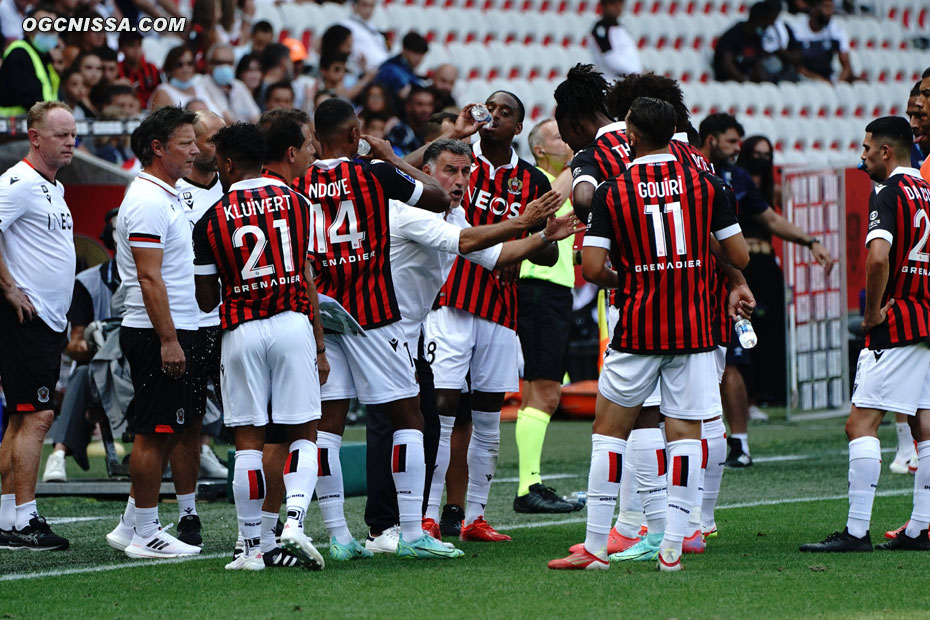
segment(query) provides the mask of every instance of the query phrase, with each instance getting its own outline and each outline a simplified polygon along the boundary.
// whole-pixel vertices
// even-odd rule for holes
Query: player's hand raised
[[[463,107],[456,119],[453,131],[450,138],[460,140],[471,136],[477,132],[483,125],[487,124],[488,121],[477,122],[471,114],[471,109],[480,104],[474,103],[469,103]]]
[[[559,241],[573,235],[586,229],[586,225],[579,220],[573,212],[560,217],[550,217],[544,230],[546,238],[552,241]]]
[[[360,156],[364,159],[374,159],[388,161],[396,155],[389,141],[367,135],[360,136],[367,141],[371,148],[370,152],[366,155]]]
[[[754,297],[748,285],[744,284],[731,286],[728,297],[728,315],[735,320],[742,318],[749,319],[756,305]]]
[[[554,190],[551,190],[542,196],[530,202],[519,217],[527,228],[531,228],[545,221],[557,211],[562,201],[560,194]]]

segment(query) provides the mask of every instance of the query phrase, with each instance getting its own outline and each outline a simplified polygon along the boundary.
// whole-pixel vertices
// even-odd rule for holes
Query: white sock
[[[906,422],[902,423],[896,423],[896,431],[898,443],[897,448],[897,454],[903,455],[909,458],[914,452],[914,440],[911,431],[910,425]]]
[[[135,499],[131,496],[127,498],[127,503],[121,518],[123,523],[126,527],[133,528],[135,521]]]
[[[331,537],[335,537],[338,543],[347,544],[352,541],[352,536],[348,528],[344,514],[344,491],[340,457],[339,453],[343,437],[335,434],[319,431],[317,435],[317,439],[319,470],[316,488],[318,501],[324,524]]]
[[[440,510],[446,474],[449,466],[451,449],[451,437],[456,417],[448,416],[439,416],[440,426],[439,442],[436,457],[434,470],[431,481],[425,517],[430,518],[438,523],[440,519]]]
[[[279,515],[276,513],[261,511],[261,540],[260,547],[262,553],[267,553],[273,551],[277,546],[275,539],[275,531],[278,521]]]
[[[927,530],[930,525],[930,441],[923,441],[917,444],[918,467],[915,477],[913,509],[905,534],[910,537],[917,537],[923,530]]]
[[[636,538],[643,522],[643,509],[641,499],[636,486],[636,476],[633,458],[624,458],[618,503],[619,503],[619,513],[614,528],[620,535],[629,538]],[[631,450],[635,436],[640,430],[635,430],[630,433],[627,443],[627,451]]]
[[[304,519],[312,496],[317,484],[319,470],[317,446],[308,440],[296,440],[290,444],[290,451],[285,464],[283,478],[286,492],[285,497],[287,516],[287,520],[302,531]]]
[[[747,455],[750,455],[748,440],[748,433],[734,433],[730,436],[740,441],[742,451]]]
[[[473,429],[467,455],[469,478],[466,503],[464,524],[468,525],[484,514],[484,510],[488,500],[491,483],[496,470],[500,446],[500,411],[492,412],[472,411],[472,419]]]
[[[701,521],[703,529],[710,529],[715,526],[715,508],[719,494],[724,470],[724,464],[726,457],[726,442],[725,427],[722,419],[717,419],[703,424],[703,434],[707,442],[707,465],[704,472],[703,487],[704,488],[701,506]]]
[[[16,523],[15,528],[18,530],[22,530],[29,526],[29,522],[38,515],[36,500],[31,501],[21,505],[16,505],[15,509],[16,513]]]
[[[141,538],[149,538],[159,529],[160,525],[157,506],[150,508],[135,508],[135,534]]]
[[[586,536],[584,544],[585,550],[603,560],[607,559],[607,543],[616,501],[620,488],[624,455],[627,450],[627,441],[606,435],[592,434],[592,451],[587,492],[587,516]]]
[[[252,549],[260,546],[261,528],[262,523],[261,514],[261,509],[265,496],[265,478],[262,466],[262,452],[258,450],[237,450],[235,456],[235,465],[233,481],[233,492],[238,523],[240,533],[245,541],[247,554]]]
[[[703,482],[708,455],[707,444],[703,438],[701,441],[701,462],[698,471],[698,485],[690,512],[687,529],[687,537],[690,538],[701,532],[701,505],[704,491]]]
[[[391,472],[397,495],[398,513],[403,541],[414,542],[423,536],[422,523],[422,515],[423,491],[425,483],[425,461],[423,439],[423,432],[415,429],[403,429],[393,432]]]
[[[670,442],[667,448],[669,464],[668,473],[668,510],[666,527],[661,549],[673,549],[676,558],[680,555],[682,542],[687,530],[691,508],[695,502],[698,486],[702,452],[700,439],[684,439]]]
[[[190,494],[176,495],[176,499],[178,503],[179,513],[179,519],[191,515],[198,515],[196,508],[195,501],[196,493],[188,493]]]
[[[668,503],[668,486],[666,478],[667,464],[664,435],[660,429],[640,429],[632,432],[633,446],[628,448],[627,454],[633,459],[637,480],[637,488],[640,495],[649,533],[655,534],[664,532],[666,528],[666,519]],[[638,433],[634,439],[633,433]]]
[[[13,529],[16,522],[15,499],[15,494],[0,494],[0,530],[9,531]]]
[[[860,538],[868,532],[869,528],[873,502],[881,467],[880,443],[878,437],[862,437],[849,442],[849,461],[848,486],[849,506],[847,525],[849,533],[853,536]]]

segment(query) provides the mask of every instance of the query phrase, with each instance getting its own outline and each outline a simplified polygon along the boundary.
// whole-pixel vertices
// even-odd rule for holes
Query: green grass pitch
[[[659,575],[651,564],[615,565],[605,573],[547,571],[546,561],[566,555],[569,546],[584,539],[583,512],[570,515],[517,515],[510,506],[516,489],[516,455],[512,424],[503,424],[500,466],[486,515],[490,523],[514,537],[511,544],[461,544],[467,556],[455,561],[401,561],[389,556],[348,563],[329,562],[322,573],[283,569],[244,574],[224,571],[235,538],[236,520],[232,506],[224,502],[198,504],[204,527],[204,557],[192,561],[154,565],[134,562],[108,547],[103,539],[121,512],[124,502],[74,498],[39,499],[42,514],[60,521],[53,527],[71,540],[71,551],[54,553],[0,551],[0,618],[298,618],[859,618],[927,618],[930,614],[930,594],[924,582],[929,557],[914,553],[819,555],[798,553],[797,544],[821,539],[844,524],[846,511],[846,448],[841,419],[790,424],[776,418],[750,429],[755,466],[747,471],[726,470],[717,515],[720,538],[710,540],[704,556],[685,556],[683,573]],[[585,489],[590,447],[590,424],[558,420],[549,427],[544,456],[544,474],[560,474],[549,483],[563,493]],[[899,526],[910,515],[912,478],[887,472],[895,444],[893,425],[881,429],[885,461],[873,516],[872,539],[879,543],[884,531]],[[363,498],[350,498],[345,507],[355,537],[364,538]],[[320,543],[326,539],[315,503],[307,519],[309,533]],[[177,520],[176,505],[163,502],[159,513],[164,524]],[[350,428],[347,439],[360,439],[363,431]]]

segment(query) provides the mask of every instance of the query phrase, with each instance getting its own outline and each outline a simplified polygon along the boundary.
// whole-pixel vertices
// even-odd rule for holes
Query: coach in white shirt
[[[193,382],[187,365],[196,349],[199,310],[195,298],[193,254],[191,227],[183,210],[176,185],[179,179],[190,174],[197,151],[193,126],[194,114],[174,106],[163,106],[147,117],[131,135],[131,147],[144,167],[125,194],[116,222],[117,262],[125,294],[125,306],[119,342],[131,369],[135,396],[132,423],[135,436],[130,465],[132,484],[131,497],[119,525],[107,537],[108,543],[133,558],[168,558],[198,554],[201,548],[184,543],[160,528],[157,506],[164,459],[177,444],[192,418]]]
[[[70,305],[75,273],[75,255],[72,217],[64,198],[64,186],[55,179],[58,170],[72,162],[76,136],[75,121],[68,107],[60,102],[41,102],[32,106],[27,115],[29,151],[25,158],[0,176],[0,287],[4,299],[0,301],[0,376],[3,380],[8,426],[0,448],[0,548],[29,548],[33,550],[60,550],[68,548],[68,541],[54,534],[37,511],[35,494],[42,444],[54,418],[52,399],[60,368],[60,356],[65,344],[66,315]]]
[[[402,317],[400,322],[411,352],[417,352],[422,326],[457,257],[462,256],[490,270],[498,269],[515,264],[581,229],[573,215],[549,221],[544,234],[535,234],[519,240],[505,242],[543,225],[559,206],[559,197],[554,191],[529,204],[520,216],[491,225],[470,227],[461,203],[467,190],[473,157],[470,146],[458,140],[440,139],[429,145],[424,154],[423,170],[438,181],[451,197],[450,209],[444,213],[431,213],[392,200],[390,207],[391,268],[397,302]],[[384,508],[392,501],[393,491],[389,482],[390,470],[382,466],[390,457],[392,428],[384,408],[368,406],[368,455],[375,461],[368,469],[369,476],[380,473],[384,484],[369,484],[366,520],[373,533],[378,534],[395,522]],[[448,441],[455,418],[440,420],[441,432],[426,437],[427,472],[433,471],[432,483],[426,478],[430,501],[426,517],[439,521],[438,509],[449,459]],[[426,360],[417,359],[420,380],[427,371],[431,352],[425,351]],[[437,454],[437,444],[444,447],[436,457],[436,469],[429,467],[430,454]],[[370,547],[378,546],[380,536],[373,536]],[[426,427],[435,426],[437,420],[427,420]],[[435,412],[435,408],[427,406],[422,409]]]

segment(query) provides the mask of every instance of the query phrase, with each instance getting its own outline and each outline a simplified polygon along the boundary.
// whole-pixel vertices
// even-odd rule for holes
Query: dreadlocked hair
[[[682,131],[686,131],[690,126],[690,113],[684,102],[684,96],[677,81],[664,76],[649,72],[641,74],[628,74],[609,89],[606,100],[607,109],[611,117],[621,120],[625,118],[633,101],[640,97],[649,97],[659,99],[672,105],[675,111],[677,128]]]
[[[605,95],[608,88],[608,84],[601,73],[596,71],[591,64],[578,64],[568,71],[566,80],[559,84],[555,91],[554,96],[556,102],[555,117],[557,121],[567,116],[573,119],[594,118],[600,115],[608,116],[605,101]]]

